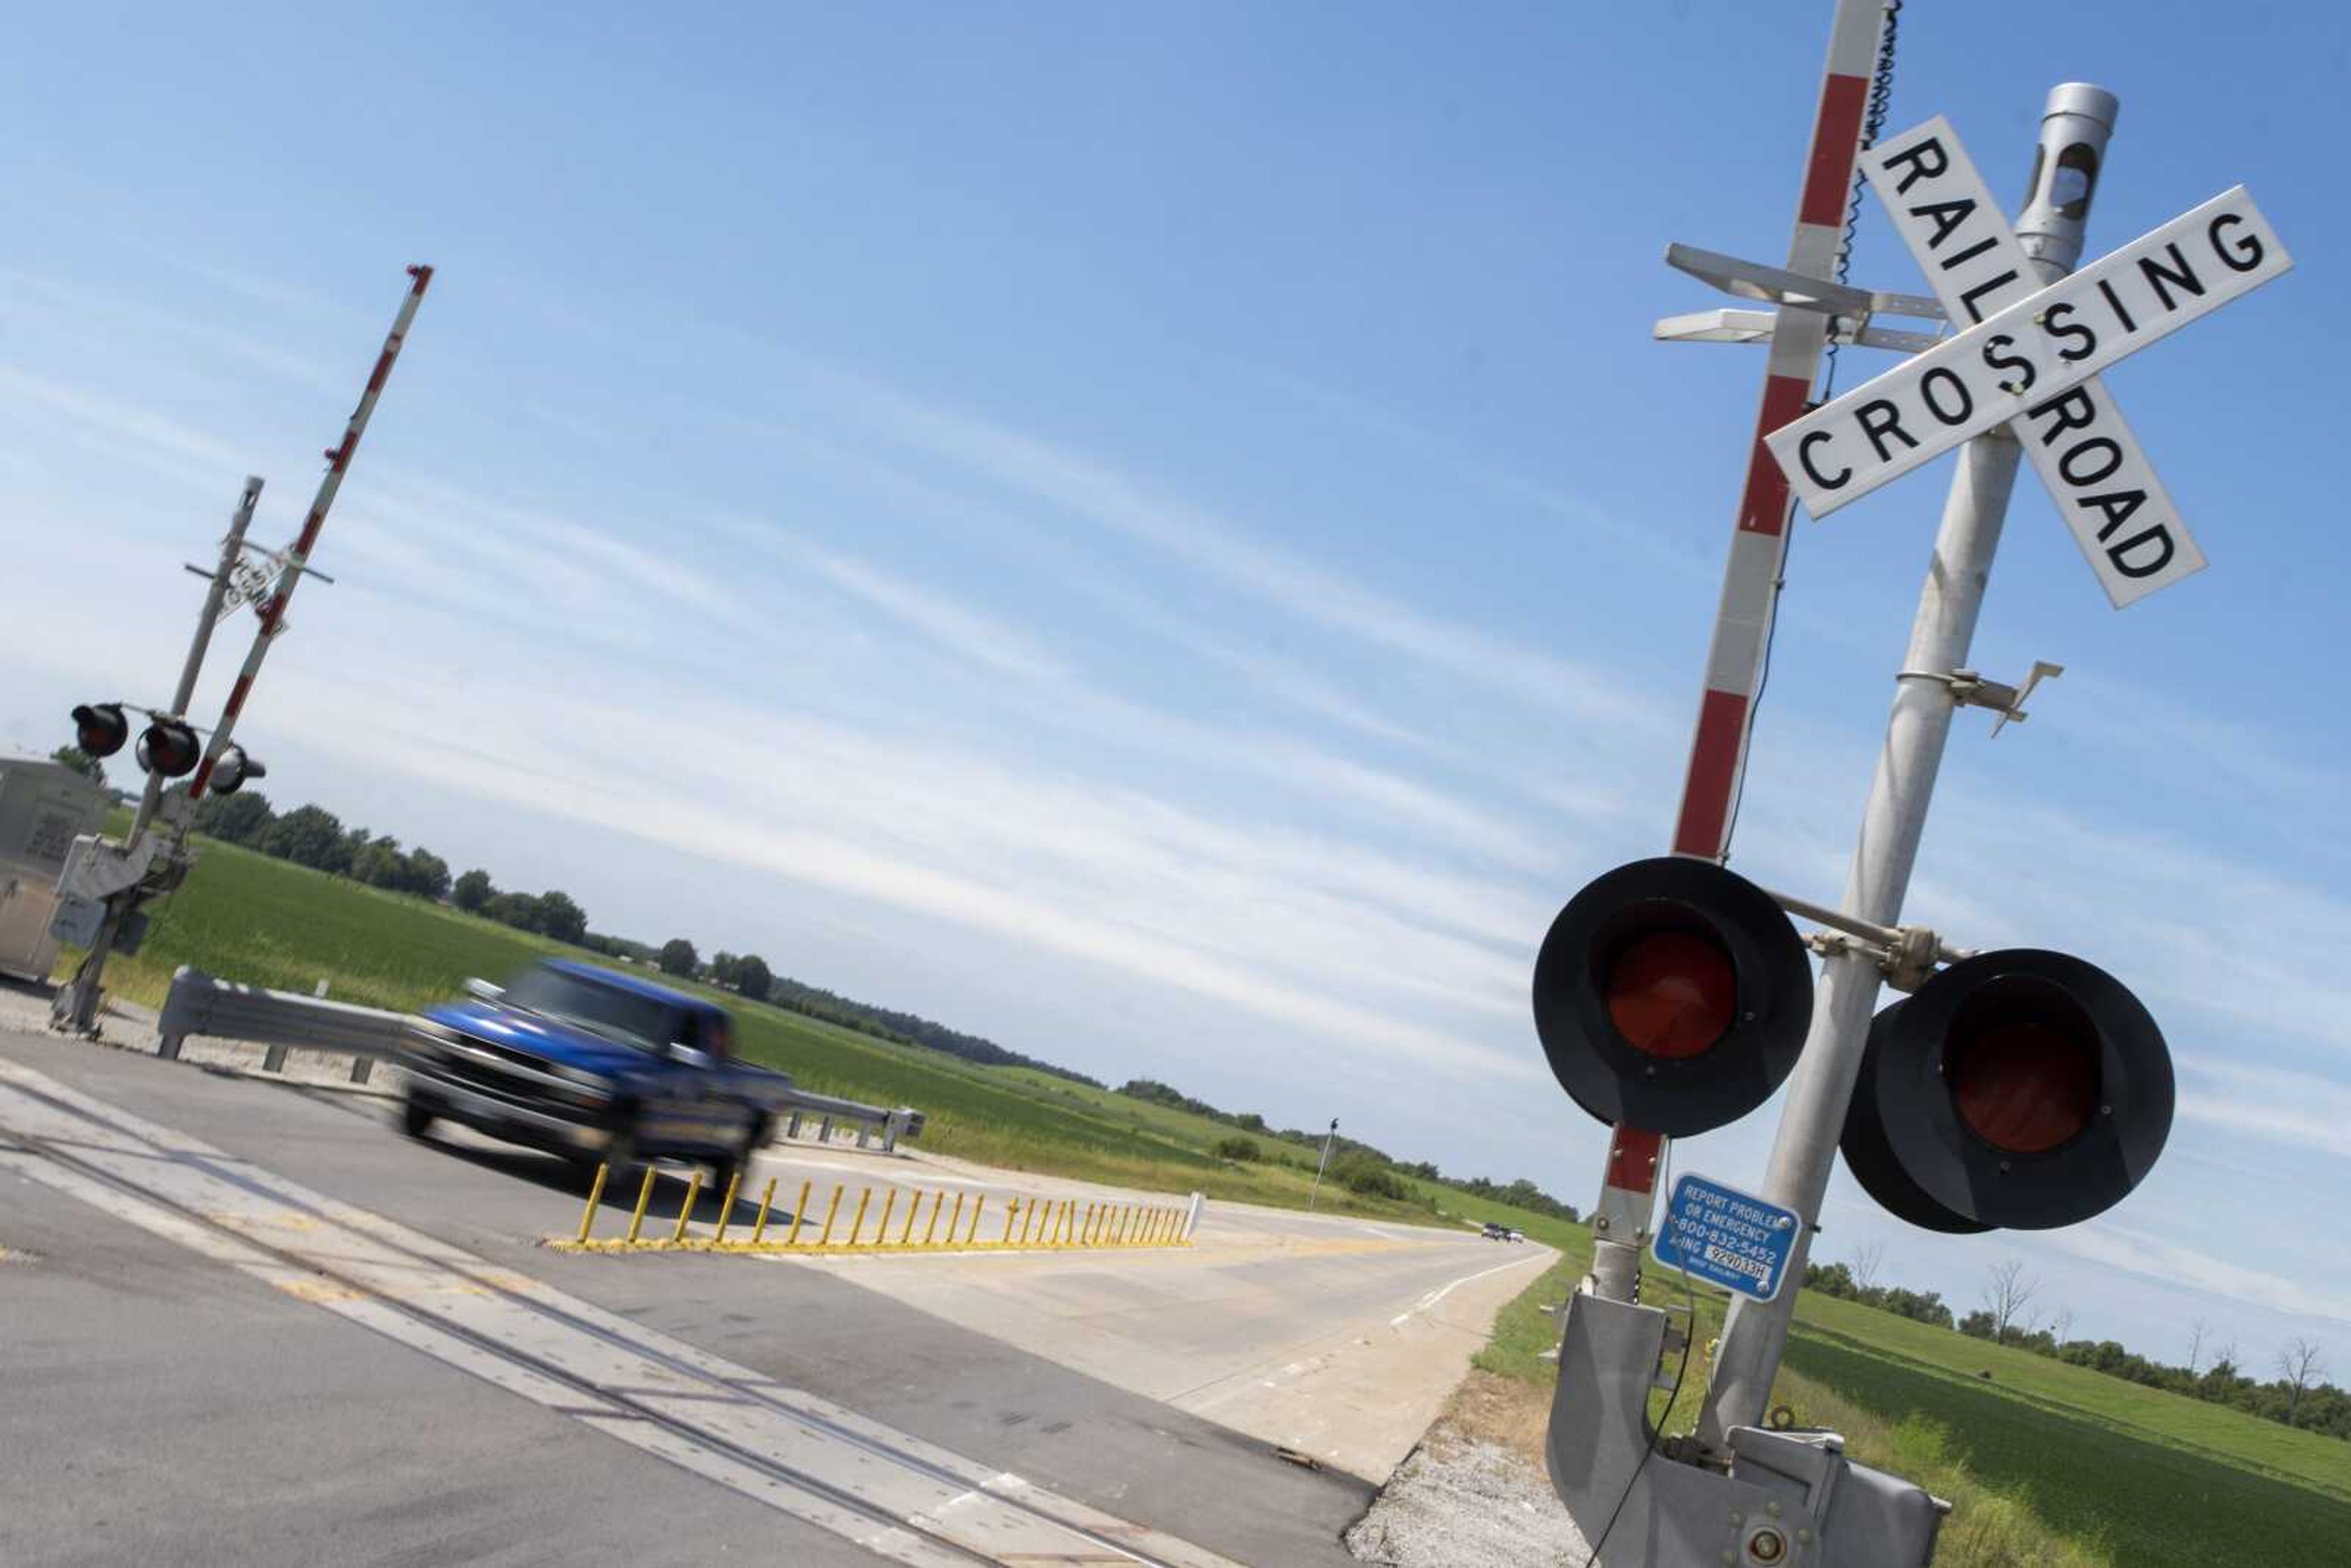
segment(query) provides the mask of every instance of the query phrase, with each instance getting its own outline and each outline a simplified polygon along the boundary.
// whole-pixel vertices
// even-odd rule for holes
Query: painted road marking
[[[70,1089],[31,1070],[0,1063],[0,1124],[24,1146],[0,1151],[0,1165],[35,1180],[737,1492],[913,1568],[1051,1562],[1164,1568],[1239,1568],[1225,1557],[1063,1498],[651,1330],[381,1217],[314,1192],[177,1132]]]
[[[1531,1262],[1539,1263],[1549,1261],[1543,1253],[1537,1253],[1529,1257],[1518,1259],[1458,1279],[1424,1295],[1412,1308],[1390,1321],[1390,1327],[1401,1326],[1415,1315],[1430,1311],[1459,1286]]]

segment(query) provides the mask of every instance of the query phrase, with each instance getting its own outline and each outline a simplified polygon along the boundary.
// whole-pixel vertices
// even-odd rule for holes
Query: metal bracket
[[[1856,318],[1889,314],[1938,321],[1947,318],[1940,301],[1925,296],[1865,289],[1684,245],[1668,245],[1665,258],[1668,265],[1738,298]]]
[[[1939,322],[1948,319],[1940,302],[1929,297],[1863,288],[1676,243],[1665,252],[1667,264],[1736,298],[1828,315],[1831,340],[1915,354],[1940,342],[1940,335],[1876,328],[1871,322],[1876,315],[1894,315]],[[1667,318],[1657,322],[1652,334],[1660,340],[1766,342],[1776,328],[1776,312],[1729,309]]]
[[[1769,344],[1778,321],[1777,312],[1720,308],[1660,319],[1652,329],[1656,340],[1670,341]],[[1829,336],[1834,342],[1883,349],[1907,354],[1926,351],[1944,340],[1939,334],[1897,330],[1870,325],[1868,317],[1829,316]]]
[[[2043,680],[2063,676],[2064,666],[2045,661],[2035,661],[2024,681],[2016,686],[1988,680],[1972,669],[1958,669],[1948,673],[1906,670],[1898,673],[1897,679],[1936,680],[1948,685],[1957,705],[1987,707],[2001,715],[1991,732],[1995,737],[2009,722],[2023,723],[2029,716],[2022,706],[2030,694]]]
[[[1916,925],[1886,926],[1790,894],[1771,891],[1770,895],[1783,910],[1834,928],[1807,936],[1806,945],[1824,956],[1857,955],[1871,958],[1886,974],[1889,987],[1907,992],[1915,991],[1941,966],[1976,956],[1974,950],[1949,946],[1930,928]]]

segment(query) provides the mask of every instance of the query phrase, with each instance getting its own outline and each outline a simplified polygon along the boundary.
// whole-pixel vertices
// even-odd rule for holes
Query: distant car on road
[[[1499,1241],[1523,1242],[1526,1239],[1522,1231],[1499,1223],[1488,1221],[1483,1223],[1481,1233],[1485,1239]]]
[[[588,1165],[603,1162],[619,1173],[652,1158],[674,1157],[705,1163],[720,1191],[768,1140],[776,1113],[789,1103],[793,1082],[787,1074],[735,1061],[731,1017],[713,1002],[639,977],[553,958],[525,970],[505,988],[469,980],[470,999],[436,1005],[419,1014],[395,1059],[408,1078],[401,1124],[411,1136],[421,1136],[441,1118]]]

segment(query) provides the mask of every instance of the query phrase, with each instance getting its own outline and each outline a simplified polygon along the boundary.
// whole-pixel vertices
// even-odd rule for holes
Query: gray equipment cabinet
[[[58,946],[48,931],[57,904],[56,885],[67,853],[77,836],[98,832],[110,800],[106,789],[61,764],[31,758],[0,758],[0,973],[37,980],[46,978],[56,959]]]

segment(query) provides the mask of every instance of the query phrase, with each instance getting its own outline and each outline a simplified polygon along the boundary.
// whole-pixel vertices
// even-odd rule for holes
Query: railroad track
[[[763,1504],[852,1541],[881,1558],[915,1567],[1241,1568],[1228,1559],[1043,1490],[669,1337],[381,1217],[298,1186],[262,1168],[23,1068],[0,1062],[0,1165]]]

